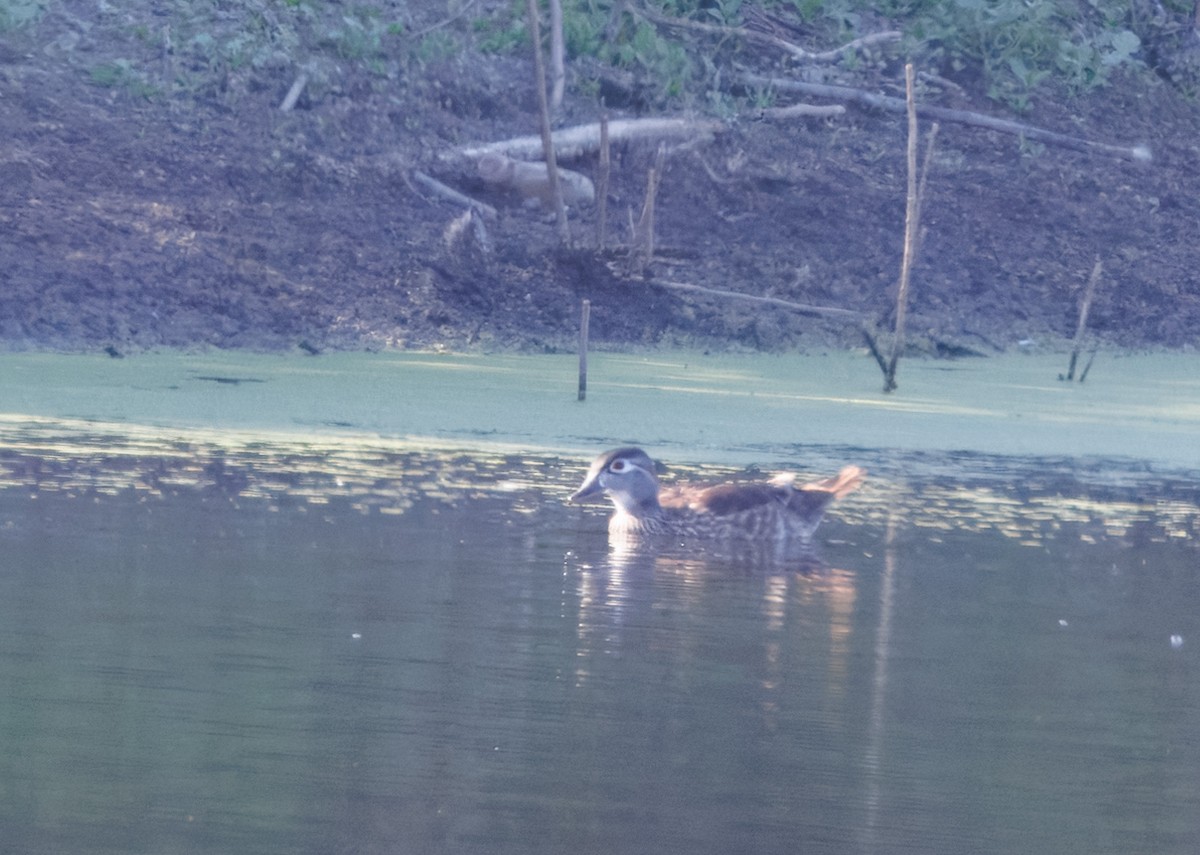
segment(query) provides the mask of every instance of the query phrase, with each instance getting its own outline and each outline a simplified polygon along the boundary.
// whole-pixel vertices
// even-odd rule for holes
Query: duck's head
[[[659,486],[656,473],[658,466],[642,449],[634,447],[623,447],[600,455],[592,464],[580,488],[569,498],[569,502],[576,502],[606,493],[620,510],[637,515],[650,510],[657,510]]]

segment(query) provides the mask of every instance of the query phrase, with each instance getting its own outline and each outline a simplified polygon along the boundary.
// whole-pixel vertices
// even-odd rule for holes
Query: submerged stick
[[[861,327],[861,331],[868,347],[870,353],[880,369],[882,374],[886,377],[887,373],[887,361],[878,345],[876,338],[868,323],[864,323]]]
[[[584,299],[581,305],[580,336],[579,341],[579,364],[578,387],[578,400],[583,402],[586,398],[587,380],[587,359],[589,343],[590,308],[590,300]]]
[[[1090,355],[1088,361],[1085,365],[1080,375],[1079,380],[1080,384],[1084,382],[1090,370],[1098,351],[1097,350],[1093,350]]]

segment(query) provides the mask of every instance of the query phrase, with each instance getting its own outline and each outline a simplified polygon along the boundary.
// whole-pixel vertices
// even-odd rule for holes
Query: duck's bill
[[[593,478],[588,480],[574,493],[568,499],[568,503],[575,503],[601,495],[604,491],[598,479]]]

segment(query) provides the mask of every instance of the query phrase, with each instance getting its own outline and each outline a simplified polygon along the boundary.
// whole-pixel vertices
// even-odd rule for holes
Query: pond
[[[1192,853],[1200,850],[1200,516],[1195,480],[1120,461],[773,446],[776,459],[855,460],[873,471],[868,485],[837,507],[819,532],[819,555],[799,564],[687,548],[633,551],[609,548],[603,508],[564,505],[589,460],[545,451],[404,448],[402,443],[252,437],[173,439],[41,423],[8,429],[0,449],[0,684],[0,827],[11,852],[178,853],[725,853],[964,852]],[[673,477],[718,478],[738,468],[676,466]]]

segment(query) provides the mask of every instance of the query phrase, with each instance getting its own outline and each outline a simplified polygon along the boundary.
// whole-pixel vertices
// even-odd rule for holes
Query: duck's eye
[[[609,471],[616,473],[620,473],[624,471],[629,467],[626,461],[618,459],[613,461],[609,466]]]

